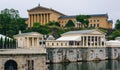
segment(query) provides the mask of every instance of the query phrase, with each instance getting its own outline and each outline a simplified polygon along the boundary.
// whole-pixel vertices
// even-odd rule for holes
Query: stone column
[[[33,19],[32,17],[33,23],[32,21],[32,26],[33,28],[34,20],[34,13],[33,15]]]
[[[84,46],[84,35],[83,37],[83,48]]]
[[[97,47],[99,47],[99,36],[97,36]]]
[[[37,43],[37,47],[39,47],[39,37],[37,37],[37,42],[36,40]]]
[[[100,36],[100,45],[102,48],[102,36]]]
[[[39,22],[39,14],[36,14],[37,18],[37,20],[35,21]]]
[[[46,23],[48,23],[48,14],[46,14]]]
[[[31,26],[32,28],[33,20],[33,15],[31,13]]]
[[[48,12],[48,23],[50,20],[50,14]]]
[[[41,24],[41,14],[39,14],[39,21]]]
[[[32,47],[35,47],[34,42],[34,37],[32,37]]]
[[[94,42],[93,40],[94,46],[95,48],[95,35],[94,37]]]
[[[28,27],[31,27],[31,15],[29,13],[29,18]]]
[[[36,21],[36,14],[34,14],[34,24]]]
[[[41,17],[42,20],[42,24],[44,24],[44,15],[42,13],[42,19]]]
[[[44,25],[46,22],[46,15],[44,13]]]
[[[26,40],[27,40],[26,43],[27,44],[26,47],[29,48],[29,37],[27,37]]]
[[[92,36],[90,36],[90,47],[92,47]]]
[[[86,36],[86,47],[88,47],[88,36]]]

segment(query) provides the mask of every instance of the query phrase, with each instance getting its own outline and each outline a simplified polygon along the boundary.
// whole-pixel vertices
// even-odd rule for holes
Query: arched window
[[[9,60],[5,63],[4,68],[4,70],[18,70],[18,66],[16,62],[13,60]]]

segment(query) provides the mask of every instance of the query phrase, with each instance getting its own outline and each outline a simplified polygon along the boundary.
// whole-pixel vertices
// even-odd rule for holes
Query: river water
[[[120,59],[119,61],[117,60],[108,61],[106,60],[107,61],[103,61],[95,62],[96,61],[88,62],[82,62],[68,63],[54,64],[48,64],[48,70],[120,70]]]

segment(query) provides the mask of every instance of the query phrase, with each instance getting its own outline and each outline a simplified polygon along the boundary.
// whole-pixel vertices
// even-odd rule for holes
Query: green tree
[[[120,22],[119,18],[116,22],[115,27],[115,29],[120,29]]]
[[[51,21],[49,22],[45,25],[50,26],[56,26],[60,27],[60,26],[59,22]]]
[[[116,37],[120,37],[120,30],[115,30],[117,31],[113,31],[112,36],[114,40]]]
[[[72,20],[69,20],[65,26],[66,27],[75,27],[75,25]]]
[[[22,31],[26,29],[27,25],[25,22],[25,19],[21,18],[19,15],[19,14],[18,10],[12,9],[5,9],[1,11],[0,14],[0,33],[7,36],[11,37],[16,34],[17,34],[19,30],[23,30]]]
[[[91,17],[87,15],[80,15],[76,16],[76,18],[77,22],[80,22],[83,28],[84,25],[84,27],[88,27],[89,23],[89,20],[87,20]]]
[[[37,28],[40,27],[40,23],[39,22],[35,22],[34,24],[33,22],[33,27]]]

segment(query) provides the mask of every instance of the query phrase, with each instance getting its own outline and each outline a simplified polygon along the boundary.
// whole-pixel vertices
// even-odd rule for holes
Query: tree
[[[66,27],[75,27],[75,25],[72,20],[69,20],[65,26]]]
[[[27,25],[25,22],[25,19],[21,18],[19,15],[19,14],[18,10],[12,9],[5,9],[1,11],[0,14],[0,33],[7,36],[11,37],[16,34],[17,34],[19,30],[23,30],[22,31],[26,29]]]
[[[89,20],[87,20],[91,17],[87,15],[78,15],[77,17],[76,15],[76,20],[81,23],[82,26],[87,27],[88,27],[89,24]]]
[[[119,18],[116,22],[115,27],[115,29],[120,29],[120,22]]]
[[[117,31],[113,31],[112,36],[114,40],[116,37],[120,37],[120,30],[115,30]]]
[[[45,25],[50,26],[56,26],[60,27],[60,26],[59,22],[52,21],[51,23],[51,21],[47,24]]]
[[[34,24],[33,22],[33,27],[37,28],[40,27],[40,23],[39,22],[35,22]]]

